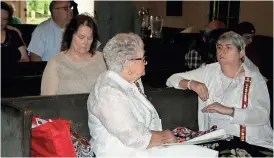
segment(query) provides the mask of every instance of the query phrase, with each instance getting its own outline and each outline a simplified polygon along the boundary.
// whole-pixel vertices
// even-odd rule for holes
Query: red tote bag
[[[74,148],[71,137],[70,130],[70,122],[66,120],[63,120],[59,119],[57,120],[53,120],[47,121],[40,125],[33,128],[32,129],[31,153],[32,157],[76,157],[75,149]],[[32,119],[35,120],[36,116]]]

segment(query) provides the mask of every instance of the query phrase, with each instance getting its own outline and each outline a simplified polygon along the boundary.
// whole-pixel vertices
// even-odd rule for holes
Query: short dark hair
[[[72,18],[68,25],[67,26],[63,35],[63,37],[61,47],[61,51],[65,51],[69,49],[71,45],[73,35],[76,33],[80,26],[87,26],[92,29],[93,37],[93,41],[90,48],[89,52],[92,54],[96,53],[95,52],[98,40],[98,35],[97,26],[92,17],[87,14],[81,14]]]
[[[53,11],[56,1],[54,0],[52,0],[49,6],[50,13],[51,13],[52,15]]]
[[[248,33],[255,33],[256,31],[254,25],[252,23],[248,22],[244,21],[246,22],[242,22],[237,25],[235,31],[236,32],[241,35]]]
[[[53,14],[53,10],[56,3],[57,2],[59,1],[56,0],[52,0],[49,6],[50,13]],[[70,3],[73,7],[77,7],[77,3],[76,3],[73,1],[69,1]],[[77,13],[77,15],[78,15],[78,14]]]
[[[8,12],[9,16],[8,19],[8,23],[10,23],[12,19],[13,14],[11,9],[8,3],[1,1],[1,9],[2,9]]]

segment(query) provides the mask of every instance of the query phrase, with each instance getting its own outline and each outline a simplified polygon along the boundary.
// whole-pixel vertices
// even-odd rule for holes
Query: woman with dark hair
[[[99,74],[107,69],[101,52],[96,51],[96,47],[98,39],[97,31],[97,27],[91,16],[85,14],[81,14],[73,18],[68,25],[64,33],[62,42],[61,47],[61,52],[56,55],[49,60],[43,74],[41,88],[41,95],[53,95],[68,94],[85,93],[89,93]]]
[[[12,16],[12,12],[9,6],[6,2],[1,2],[1,64],[4,68],[7,65],[18,62],[19,61],[25,62],[26,61],[28,62],[29,60],[24,44],[18,33],[14,30],[10,29],[7,27],[10,22],[11,22]]]

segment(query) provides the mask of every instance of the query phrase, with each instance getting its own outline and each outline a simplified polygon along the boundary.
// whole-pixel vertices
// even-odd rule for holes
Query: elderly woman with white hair
[[[218,128],[223,129],[229,134],[240,137],[241,140],[256,145],[268,147],[272,147],[273,130],[270,125],[269,114],[270,116],[270,99],[266,83],[260,72],[244,63],[245,52],[245,44],[243,38],[237,33],[231,31],[223,34],[219,37],[216,45],[218,62],[201,67],[192,71],[181,73],[177,73],[168,78],[167,82],[167,86],[179,89],[190,89],[197,93],[199,97],[198,114],[198,118],[199,130],[206,130],[216,124]]]
[[[88,98],[88,113],[89,117],[88,122],[90,133],[93,138],[91,141],[96,156],[103,157],[108,156],[115,157],[128,156],[126,157],[163,156],[192,156],[196,157],[201,155],[206,156],[217,156],[218,152],[216,151],[193,145],[185,145],[164,147],[159,145],[169,143],[173,143],[177,142],[176,138],[171,130],[162,131],[161,121],[154,107],[147,99],[140,89],[134,84],[144,73],[146,63],[144,55],[144,45],[140,37],[135,34],[130,33],[128,34],[119,34],[113,37],[105,46],[103,52],[108,69],[108,70],[99,76],[95,85]]]

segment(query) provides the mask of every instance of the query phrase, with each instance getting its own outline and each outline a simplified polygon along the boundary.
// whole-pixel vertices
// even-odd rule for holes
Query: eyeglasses
[[[73,8],[73,6],[71,5],[69,6],[62,7],[54,8],[55,9],[64,9],[66,11],[70,10],[68,9],[72,10]]]
[[[142,60],[145,64],[147,61],[146,60],[146,56],[141,57],[143,58],[135,58],[130,60]]]

